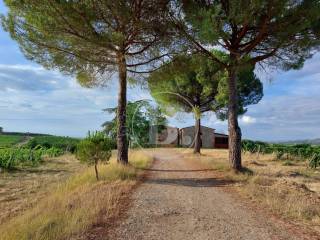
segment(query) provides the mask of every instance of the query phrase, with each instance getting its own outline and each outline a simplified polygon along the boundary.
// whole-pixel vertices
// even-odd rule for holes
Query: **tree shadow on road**
[[[182,186],[193,187],[221,187],[229,185],[233,183],[233,181],[220,179],[212,178],[156,178],[154,179],[147,179],[146,178],[145,183],[153,184],[168,185]]]
[[[202,169],[188,170],[172,169],[162,169],[146,168],[140,168],[141,170],[155,172],[178,172],[176,173],[181,172],[206,172],[215,171],[212,169]]]

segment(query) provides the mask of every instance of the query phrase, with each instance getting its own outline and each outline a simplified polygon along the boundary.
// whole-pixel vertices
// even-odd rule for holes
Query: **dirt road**
[[[216,240],[233,239],[252,239],[256,240],[273,239],[304,239],[290,232],[282,225],[247,207],[232,195],[222,189],[227,183],[221,179],[215,178],[215,173],[210,170],[206,169],[183,157],[185,155],[169,150],[163,150],[156,154],[156,162],[149,170],[149,176],[133,194],[131,206],[124,219],[109,235],[107,239],[112,239],[149,240],[153,239],[166,240],[185,240],[189,239],[195,240],[218,239]]]

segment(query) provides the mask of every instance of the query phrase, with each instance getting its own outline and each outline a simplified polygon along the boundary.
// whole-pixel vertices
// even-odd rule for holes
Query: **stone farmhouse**
[[[159,147],[192,147],[194,143],[195,130],[194,126],[185,127],[180,129],[175,127],[167,126],[159,132],[157,126],[152,126],[150,129],[150,143]],[[202,148],[228,148],[228,135],[223,134],[215,132],[215,129],[204,126],[201,126],[201,136]]]

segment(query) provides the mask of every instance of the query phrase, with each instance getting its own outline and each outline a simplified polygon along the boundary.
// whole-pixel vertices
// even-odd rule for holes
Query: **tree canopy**
[[[175,24],[199,50],[206,54],[213,60],[226,67],[237,64],[238,66],[252,64],[262,61],[284,69],[298,68],[302,66],[306,58],[311,57],[315,50],[319,48],[320,38],[319,14],[320,8],[320,3],[316,0],[273,0],[269,1],[261,0],[252,0],[242,1],[230,0],[208,1],[186,1],[182,0],[179,7],[182,11],[179,17],[176,13]],[[228,51],[230,55],[236,56],[238,62],[226,62],[217,56],[210,50],[210,46],[218,46]]]
[[[214,111],[221,120],[225,120],[228,106],[228,91],[227,84],[228,72],[220,68],[219,64],[213,62],[205,56],[201,54],[194,54],[190,55],[182,54],[174,57],[172,61],[166,63],[157,70],[150,74],[148,81],[148,86],[154,99],[158,102],[159,105],[165,108],[172,108],[176,111],[193,112],[197,107],[201,114],[208,111]],[[254,73],[254,67],[243,68],[238,74],[239,110],[239,114],[243,114],[247,111],[246,106],[257,103],[263,98],[263,87],[261,82]],[[220,55],[227,59],[227,55],[222,52],[214,51]]]
[[[202,112],[204,112],[214,108],[215,97],[218,92],[219,79],[225,77],[225,73],[221,72],[215,74],[217,66],[200,55],[178,55],[170,62],[166,63],[153,73],[151,73],[148,79],[148,86],[151,91],[151,94],[162,107],[173,107],[177,111],[192,112],[196,106]]]
[[[194,148],[194,152],[200,152],[200,132],[201,126],[200,122],[201,114],[210,111],[214,111],[219,119],[225,120],[227,115],[229,95],[227,85],[228,73],[225,69],[220,69],[219,65],[201,54],[184,55],[175,56],[172,61],[165,64],[157,70],[150,74],[148,81],[148,85],[152,96],[163,109],[168,109],[174,112],[180,111],[187,112],[194,112],[196,120],[196,132]],[[238,75],[238,88],[239,96],[238,100],[239,104],[238,113],[243,114],[247,111],[246,106],[258,103],[261,99],[263,95],[263,87],[261,82],[254,73],[254,67],[244,68]],[[219,55],[224,58],[228,57],[224,52],[214,51]]]
[[[163,32],[162,26],[166,1],[147,1],[135,0],[127,1],[123,0],[117,1],[70,1],[66,0],[60,1],[49,0],[43,1],[29,0],[25,1],[17,0],[4,0],[9,10],[7,16],[1,16],[4,27],[19,44],[25,56],[49,68],[59,68],[62,72],[79,74],[80,82],[87,86],[96,85],[109,80],[108,78],[97,79],[104,73],[117,70],[119,54],[124,54],[126,58],[126,65],[129,72],[151,59],[147,59],[147,51],[159,41]]]
[[[133,102],[128,101],[126,115],[127,113],[127,126],[128,132],[127,136],[131,147],[141,146],[146,147],[149,142],[149,134],[150,126],[156,125],[159,126],[158,131],[161,131],[167,124],[166,118],[161,111],[159,107],[152,106],[149,101],[145,100],[141,100]],[[117,124],[116,117],[103,123],[104,131],[110,138],[114,139],[116,136]],[[110,108],[104,109],[107,113],[111,113],[116,114],[118,108]]]
[[[238,82],[237,80],[238,102],[238,114],[241,115],[245,114],[247,111],[247,106],[251,105],[256,104],[262,99],[263,95],[263,85],[259,78],[258,78],[254,72],[254,66],[250,66],[243,69],[237,74]],[[227,120],[228,116],[229,95],[228,82],[227,83],[228,78],[226,77],[219,82],[217,100],[218,105],[215,110],[217,117],[222,120]]]

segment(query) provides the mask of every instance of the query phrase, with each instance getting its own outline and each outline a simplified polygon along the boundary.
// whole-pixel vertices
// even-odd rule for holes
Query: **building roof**
[[[177,127],[169,126],[165,125],[167,126],[163,126],[164,128],[169,129],[179,129]],[[153,125],[150,127],[155,128],[160,126],[162,125]]]
[[[211,130],[215,130],[216,129],[205,126],[201,125],[201,128],[206,128]],[[189,127],[180,128],[180,130],[186,129],[189,128],[193,128],[196,126],[187,126]]]
[[[224,137],[228,137],[228,135],[220,133],[215,133],[215,136]]]

